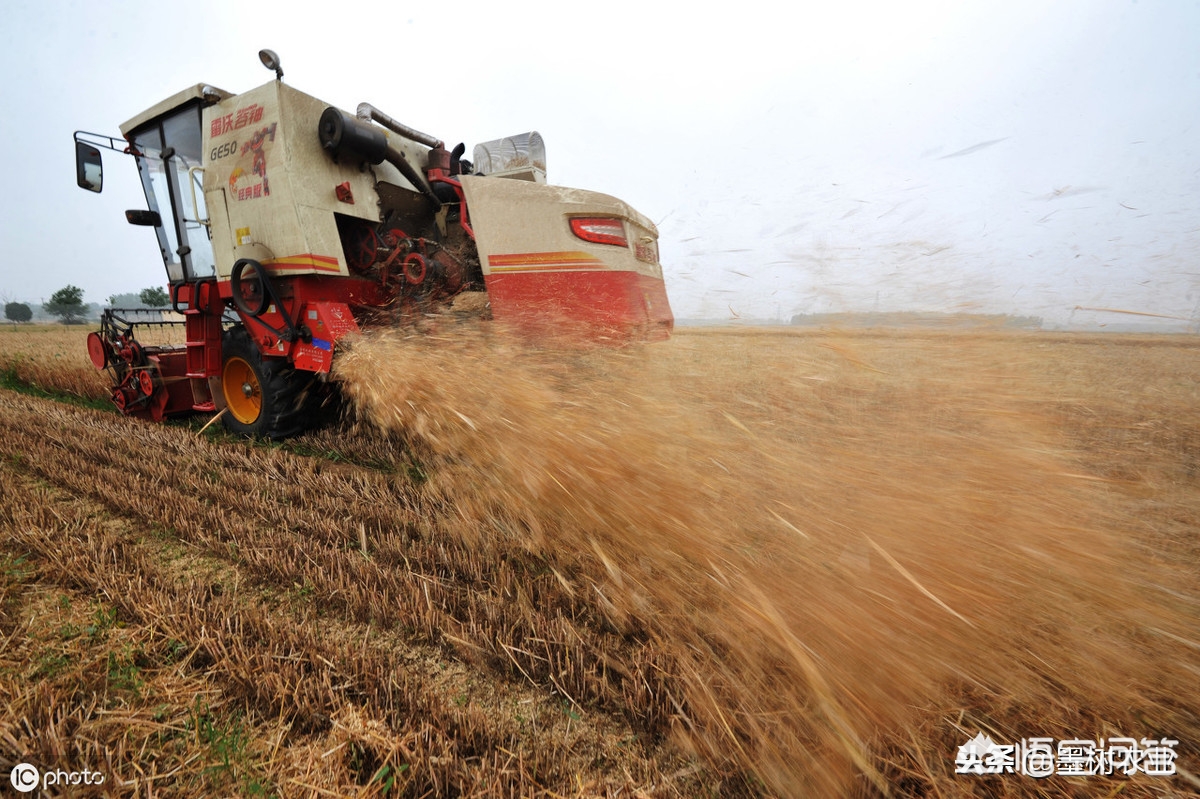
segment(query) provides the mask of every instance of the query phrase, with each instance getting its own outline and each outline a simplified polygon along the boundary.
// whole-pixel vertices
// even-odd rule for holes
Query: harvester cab
[[[448,150],[440,139],[409,127],[365,102],[351,115],[284,84],[277,55],[263,50],[260,57],[277,79],[237,96],[201,83],[166,99],[121,125],[122,138],[75,133],[78,185],[98,193],[104,184],[100,148],[122,151],[135,159],[149,208],[126,212],[129,223],[153,227],[166,270],[172,309],[149,315],[109,308],[87,343],[93,363],[113,376],[113,400],[126,414],[156,420],[183,413],[222,411],[224,425],[237,432],[276,438],[292,435],[314,424],[340,339],[367,327],[408,324],[449,309],[472,308],[519,331],[543,334],[565,329],[605,343],[667,337],[674,326],[658,259],[657,231],[652,222],[615,197],[547,184],[544,142],[533,132],[479,144],[468,162],[462,143]],[[137,338],[148,325],[182,327],[184,343],[144,345]]]

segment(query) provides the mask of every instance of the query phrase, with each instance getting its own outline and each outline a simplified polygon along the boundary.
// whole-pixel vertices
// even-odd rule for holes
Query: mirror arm
[[[110,150],[138,158],[146,157],[146,154],[140,151],[131,143],[124,139],[110,136],[83,131],[75,131],[74,136],[75,141]]]
[[[125,140],[106,135],[77,130],[74,134],[74,141],[127,154],[138,155]]]

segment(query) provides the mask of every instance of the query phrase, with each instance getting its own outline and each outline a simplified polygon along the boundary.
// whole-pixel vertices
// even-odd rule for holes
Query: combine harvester
[[[593,340],[613,343],[669,337],[673,325],[652,222],[620,200],[596,192],[546,185],[544,144],[536,131],[477,145],[469,163],[462,143],[448,151],[441,140],[406,126],[366,102],[352,115],[283,84],[278,56],[266,49],[258,54],[277,79],[238,96],[201,84],[174,95],[123,124],[122,139],[79,131],[75,135],[78,182],[85,190],[102,191],[101,147],[134,156],[150,209],[126,211],[128,222],[154,228],[167,272],[174,321],[108,308],[87,344],[92,363],[113,375],[113,402],[127,415],[158,421],[186,413],[224,411],[222,421],[231,431],[270,438],[288,437],[315,425],[339,339],[368,327],[402,324],[451,307],[483,306],[494,319],[520,331],[542,333],[568,328]],[[134,334],[152,324],[178,324],[186,331],[185,345],[142,345]]]

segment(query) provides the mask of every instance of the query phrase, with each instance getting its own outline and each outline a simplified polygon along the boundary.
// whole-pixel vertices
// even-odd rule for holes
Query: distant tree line
[[[1025,329],[1040,329],[1043,325],[1042,317],[993,314],[918,312],[835,312],[793,315],[791,325],[805,326],[890,327],[945,327]]]
[[[157,308],[165,308],[169,306],[170,302],[168,293],[162,287],[148,287],[137,293],[128,293],[112,295],[107,299],[109,307],[132,308],[138,307]]]
[[[82,323],[87,315],[88,307],[83,301],[83,289],[73,285],[69,285],[53,293],[48,302],[43,303],[43,310],[50,314],[59,316],[63,324],[69,325]]]
[[[41,304],[40,310],[43,315],[56,316],[64,324],[81,324],[86,321],[92,309],[91,305],[83,302],[84,290],[78,287],[70,284],[53,293],[48,300]],[[131,293],[112,295],[108,296],[108,305],[112,307],[138,307],[159,308],[168,307],[170,299],[167,291],[160,287],[148,287],[137,293]],[[14,323],[29,323],[35,316],[33,307],[26,303],[14,301],[5,301],[5,319]]]
[[[7,302],[5,305],[5,318],[10,321],[17,323],[24,323],[29,322],[32,318],[32,310],[28,304],[16,302]]]

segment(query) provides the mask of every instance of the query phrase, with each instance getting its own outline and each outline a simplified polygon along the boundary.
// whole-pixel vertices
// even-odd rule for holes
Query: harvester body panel
[[[334,159],[323,149],[317,135],[319,121],[328,104],[280,82],[275,81],[204,109],[205,154],[204,189],[209,209],[226,208],[227,220],[213,219],[213,238],[217,259],[217,276],[228,280],[238,258],[250,257],[260,261],[272,275],[350,275],[335,215],[379,223],[382,203],[376,187],[385,183],[395,193],[419,198],[419,194],[399,172],[389,164],[367,165],[352,159]],[[423,153],[391,133],[388,142],[413,159],[423,159]]]
[[[494,317],[523,327],[552,325],[579,326],[613,336],[666,337],[674,324],[658,260],[657,231],[654,223],[618,198],[593,191],[548,185],[533,181],[464,175],[462,182]],[[613,226],[605,241],[588,241],[572,231],[572,220],[612,220]]]

